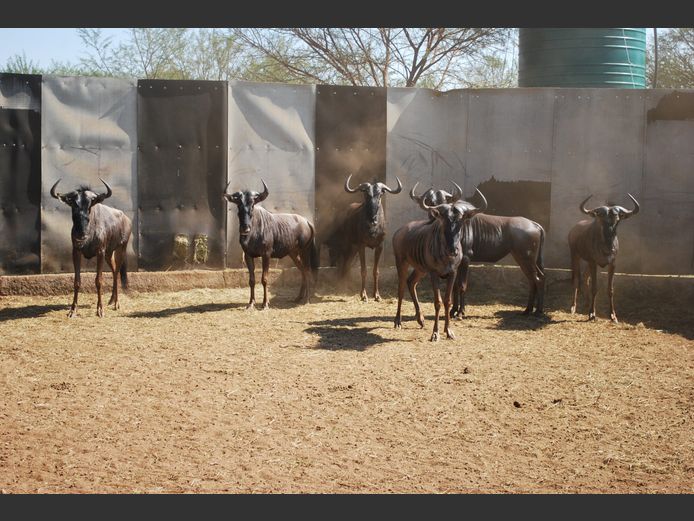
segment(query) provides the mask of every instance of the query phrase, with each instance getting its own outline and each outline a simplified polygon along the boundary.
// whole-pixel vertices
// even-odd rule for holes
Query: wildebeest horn
[[[101,178],[100,177],[101,182],[105,185],[107,191],[106,193],[98,194],[96,200],[95,198],[94,204],[99,203],[112,196],[112,190],[108,183]]]
[[[415,193],[416,188],[419,183],[420,182],[416,182],[414,186],[412,188],[409,194],[411,199],[418,203],[420,207],[424,208],[423,203],[424,198],[424,194],[418,197]]]
[[[462,190],[458,184],[451,180],[451,183],[454,185],[455,189],[448,202],[451,204],[457,201],[462,198],[463,194]]]
[[[268,194],[269,196],[269,191],[267,186],[263,179],[261,177],[261,181],[263,185],[263,192],[259,194],[255,198],[255,203],[260,202],[267,198]]]
[[[61,178],[59,178],[51,188],[50,191],[50,195],[55,198],[59,200],[62,195],[62,194],[56,192],[55,189],[59,182],[60,182]]]
[[[349,182],[352,176],[352,174],[350,174],[346,180],[345,183],[344,187],[346,192],[350,193],[354,193],[358,191],[363,190],[368,187],[370,183],[364,182],[360,184],[357,188],[353,189],[349,187]]]
[[[592,215],[593,210],[588,210],[585,208],[585,204],[592,196],[592,194],[591,193],[579,206],[580,210],[584,213],[590,215]]]
[[[488,205],[487,201],[485,197],[479,189],[476,189],[476,193],[480,196],[484,204],[480,207],[476,207],[473,215],[479,213],[483,212],[487,209]]]
[[[398,182],[398,187],[394,190],[389,188],[385,183],[379,183],[379,184],[383,190],[387,191],[393,194],[397,194],[401,192],[403,187],[401,182],[399,178],[396,175],[397,184]]]
[[[628,197],[633,201],[634,205],[635,205],[633,210],[625,210],[624,212],[620,212],[623,219],[625,219],[632,216],[633,215],[637,214],[639,212],[640,206],[636,199],[630,194],[628,193]]]

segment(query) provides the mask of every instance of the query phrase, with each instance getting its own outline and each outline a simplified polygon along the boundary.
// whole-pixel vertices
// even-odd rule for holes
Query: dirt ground
[[[568,315],[568,289],[547,296],[547,319],[519,317],[525,295],[470,294],[467,318],[452,325],[458,338],[430,344],[433,306],[424,281],[420,295],[427,320],[423,330],[414,322],[412,302],[406,298],[403,330],[392,329],[396,305],[393,291],[382,290],[384,301],[361,303],[355,293],[322,294],[306,307],[292,304],[296,286],[274,287],[270,311],[245,311],[249,289],[198,289],[166,293],[132,293],[122,297],[121,311],[106,310],[105,319],[95,317],[95,294],[81,296],[78,319],[66,319],[70,296],[0,297],[0,490],[6,493],[84,492],[143,493],[172,492],[410,492],[423,493],[478,492],[536,493],[541,492],[655,493],[694,492],[694,321],[690,305],[675,296],[662,302],[616,300],[620,325],[607,321],[604,294],[599,295],[598,322],[585,322],[585,315]]]

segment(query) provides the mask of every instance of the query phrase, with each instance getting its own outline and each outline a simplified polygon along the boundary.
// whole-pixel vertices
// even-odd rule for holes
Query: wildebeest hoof
[[[362,302],[368,302],[368,298],[366,294],[362,294],[360,297]]]
[[[576,310],[576,306],[574,305],[575,306],[571,306],[570,311],[571,314],[575,314]]]
[[[422,328],[424,327],[424,318],[422,314],[419,314],[416,318],[417,321],[421,329]]]
[[[446,330],[447,338],[450,339],[455,339],[455,337],[454,333],[450,330]]]
[[[380,294],[375,294],[373,298],[374,298],[374,301],[379,302],[381,301],[381,297]]]
[[[400,319],[396,319],[394,322],[394,328],[396,329],[400,329],[402,328],[401,321]]]
[[[78,314],[76,309],[70,309],[67,315],[68,318],[72,318],[77,316]]]
[[[261,311],[264,311],[269,310],[269,303],[266,303],[261,307]]]
[[[115,302],[113,305],[113,309],[115,310],[119,310],[120,308],[120,306],[118,302]]]
[[[588,317],[588,321],[596,321],[596,315],[594,313],[590,313]]]
[[[611,321],[616,324],[619,323],[617,318],[616,315],[612,314],[611,317]]]
[[[254,310],[255,308],[255,303],[249,303],[246,307],[245,309],[248,310]]]
[[[103,310],[104,309],[100,308],[101,307],[97,308],[96,314],[99,318],[103,318],[104,315]]]
[[[438,342],[439,340],[439,334],[438,332],[434,332],[431,337],[430,340],[432,342]]]

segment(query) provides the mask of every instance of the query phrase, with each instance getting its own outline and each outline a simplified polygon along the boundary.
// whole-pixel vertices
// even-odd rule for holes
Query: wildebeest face
[[[248,236],[251,232],[253,218],[254,206],[265,199],[269,194],[267,186],[261,178],[264,188],[263,192],[250,191],[248,190],[235,192],[231,194],[226,193],[226,188],[223,195],[225,199],[237,205],[237,213],[239,221],[239,234],[241,238]]]
[[[346,192],[353,193],[360,190],[364,196],[364,206],[367,218],[367,221],[370,226],[376,226],[378,222],[381,205],[381,199],[385,192],[396,194],[402,192],[402,183],[396,175],[398,186],[395,190],[390,188],[384,183],[378,182],[370,183],[366,182],[362,183],[356,188],[352,189],[349,185],[352,174],[350,174],[346,180],[344,187]]]
[[[609,204],[597,207],[591,210],[585,209],[585,203],[593,196],[590,196],[583,201],[580,206],[581,211],[597,219],[600,223],[606,238],[615,237],[617,226],[620,221],[628,218],[638,213],[640,208],[639,204],[631,194],[627,194],[634,204],[634,210],[628,210],[622,206]]]
[[[73,225],[72,232],[72,236],[78,240],[85,240],[89,226],[91,212],[93,207],[112,195],[112,191],[110,187],[106,182],[102,180],[108,191],[102,194],[97,194],[88,187],[83,186],[71,192],[64,194],[56,192],[55,189],[60,181],[60,178],[53,186],[50,191],[51,195],[55,198],[60,200],[71,207]]]
[[[441,223],[444,233],[446,254],[450,257],[458,256],[461,252],[461,243],[464,226],[472,217],[476,213],[476,208],[468,203],[459,203],[449,204],[446,203],[430,208],[431,215]]]

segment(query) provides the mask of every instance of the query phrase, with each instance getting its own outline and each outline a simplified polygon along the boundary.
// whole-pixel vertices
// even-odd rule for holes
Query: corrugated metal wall
[[[546,266],[569,267],[566,234],[582,216],[577,204],[592,192],[591,206],[610,200],[628,206],[627,191],[643,203],[640,215],[620,225],[620,272],[694,274],[694,177],[690,173],[694,158],[694,90],[570,89],[555,88],[460,90],[441,93],[427,89],[308,86],[235,82],[144,81],[0,74],[0,143],[5,145],[0,151],[0,267],[5,273],[71,271],[68,208],[48,196],[49,186],[62,176],[61,191],[86,182],[98,190],[100,176],[113,184],[112,204],[132,216],[135,233],[130,254],[139,260],[139,269],[172,268],[174,235],[208,235],[208,268],[242,266],[235,212],[221,199],[222,188],[231,180],[230,190],[259,189],[261,176],[269,184],[270,196],[263,205],[272,211],[301,213],[316,222],[320,242],[330,231],[340,210],[360,198],[343,192],[344,179],[351,171],[355,183],[377,179],[395,187],[395,175],[404,182],[404,192],[385,196],[387,231],[384,264],[392,262],[390,239],[399,225],[424,216],[406,194],[417,180],[420,192],[432,186],[450,189],[450,179],[459,183],[473,203],[474,188],[481,188],[489,200],[489,213],[527,215],[547,228]],[[202,267],[189,262],[175,267]]]

